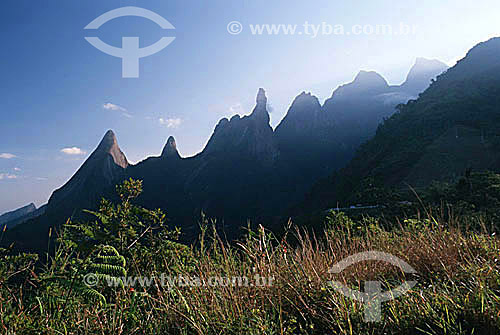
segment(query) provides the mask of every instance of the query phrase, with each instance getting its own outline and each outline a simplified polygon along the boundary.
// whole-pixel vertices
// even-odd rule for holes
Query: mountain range
[[[220,221],[228,234],[236,234],[240,226],[250,219],[254,222],[286,214],[289,208],[300,201],[317,181],[344,167],[351,161],[360,145],[374,135],[379,124],[394,113],[396,106],[418,96],[433,79],[448,68],[443,62],[418,58],[403,85],[390,86],[384,78],[375,72],[361,71],[351,83],[338,87],[323,105],[312,94],[304,92],[295,98],[286,115],[274,131],[271,126],[264,88],[259,89],[252,114],[242,117],[238,115],[220,120],[203,151],[195,156],[184,158],[178,153],[175,138],[169,137],[160,156],[149,158],[135,165],[130,165],[118,145],[117,138],[111,130],[107,132],[97,148],[68,182],[53,193],[43,214],[10,231],[8,240],[17,241],[27,246],[42,248],[47,246],[46,236],[49,227],[60,226],[68,217],[83,218],[82,209],[95,209],[102,197],[115,200],[114,186],[126,178],[143,179],[144,193],[136,200],[147,208],[164,208],[174,225],[181,226],[188,235],[194,233],[201,212]],[[27,241],[26,235],[38,237]]]
[[[299,208],[306,212],[314,208],[328,208],[362,202],[376,204],[376,199],[371,199],[366,190],[378,187],[390,188],[400,191],[408,190],[410,184],[413,188],[424,187],[434,181],[452,182],[472,171],[500,171],[500,38],[493,38],[474,47],[456,65],[437,77],[426,91],[417,98],[397,107],[398,111],[381,125],[372,139],[362,145],[348,165],[339,171],[318,182]]]

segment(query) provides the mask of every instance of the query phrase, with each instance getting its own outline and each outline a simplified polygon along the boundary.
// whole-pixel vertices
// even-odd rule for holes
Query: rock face
[[[36,206],[32,203],[28,205],[13,211],[0,215],[0,224],[1,224],[17,219],[37,210]]]
[[[118,166],[124,169],[129,165],[127,160],[125,156],[119,147],[117,141],[115,134],[112,130],[108,130],[95,151],[92,154],[87,161],[88,162],[97,161],[111,158],[113,163]]]
[[[286,145],[285,141],[292,137],[303,139],[303,137],[311,137],[311,132],[321,127],[324,120],[322,113],[322,108],[318,98],[309,93],[303,92],[298,96],[297,96],[290,107],[288,112],[284,118],[277,127],[275,131],[275,135],[280,141],[282,146]]]
[[[270,192],[270,184],[279,154],[275,143],[273,131],[269,124],[269,115],[267,109],[267,100],[264,90],[260,89],[257,95],[256,106],[250,115],[241,117],[237,114],[230,119],[221,119],[203,151],[194,157],[181,158],[178,153],[174,138],[169,138],[161,156],[149,158],[127,169],[125,176],[143,180],[144,191],[139,200],[141,204],[151,208],[164,208],[170,217],[175,219],[177,224],[181,226],[186,233],[190,233],[190,227],[198,227],[197,219],[202,211],[211,217],[238,222],[242,222],[254,216],[258,209],[266,209],[269,198],[261,196]],[[238,229],[238,224],[232,227]]]
[[[259,89],[256,100],[256,106],[250,115],[242,117],[235,115],[230,120],[222,119],[217,126],[205,149],[197,156],[193,158],[194,168],[187,178],[184,186],[190,196],[190,201],[194,204],[193,208],[199,213],[201,210],[207,213],[212,213],[217,217],[235,218],[240,221],[253,217],[260,207],[262,215],[267,211],[269,199],[262,195],[270,192],[270,183],[279,156],[279,152],[275,142],[273,130],[269,124],[270,118],[267,109],[267,98],[263,89]]]
[[[225,118],[220,121],[216,127],[213,134],[202,153],[203,156],[222,154],[227,156],[244,154],[265,164],[272,164],[278,154],[273,137],[273,130],[269,124],[270,120],[269,114],[267,110],[267,98],[264,90],[260,88],[257,95],[256,102],[256,106],[250,115],[242,117],[235,115],[229,121]]]
[[[180,154],[178,152],[176,144],[174,137],[170,136],[167,141],[166,145],[163,149],[161,156],[163,158],[180,158]]]
[[[318,99],[309,93],[302,92],[292,103],[285,117],[275,130],[275,138],[280,154],[276,170],[280,172],[276,175],[274,188],[279,191],[279,197],[274,203],[277,208],[284,203],[293,203],[299,201],[319,176],[324,176],[339,167],[347,158],[343,157],[344,149],[338,139],[338,130],[334,119],[328,117]]]
[[[62,187],[54,192],[48,203],[47,212],[49,214],[60,215],[60,213],[72,216],[75,209],[88,208],[94,208],[96,203],[101,199],[104,194],[111,194],[110,189],[120,177],[124,174],[125,170],[129,165],[125,156],[118,146],[117,140],[113,131],[109,130],[104,137],[96,149],[89,157],[71,179]]]

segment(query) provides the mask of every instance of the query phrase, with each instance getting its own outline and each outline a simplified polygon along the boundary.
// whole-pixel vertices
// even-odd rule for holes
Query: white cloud
[[[159,118],[159,121],[160,125],[164,125],[168,128],[177,128],[181,125],[182,121],[182,119],[178,118],[171,118],[167,119]]]
[[[11,174],[5,173],[0,173],[0,180],[7,179],[17,179],[18,177],[19,176]]]
[[[0,158],[5,159],[11,159],[16,157],[18,156],[8,153],[2,153],[1,155],[0,153]]]
[[[126,109],[122,107],[115,104],[109,103],[105,103],[103,106],[103,108],[107,110],[120,111],[127,111]]]
[[[21,169],[17,167],[16,166],[13,170],[17,172],[21,171]]]
[[[122,115],[128,118],[132,118],[132,116],[128,111],[127,109],[121,106],[111,103],[104,103],[102,107],[106,110],[116,111],[121,112]]]
[[[69,155],[85,155],[86,153],[86,151],[84,151],[81,149],[77,147],[72,147],[70,148],[64,148],[60,150],[63,153]]]

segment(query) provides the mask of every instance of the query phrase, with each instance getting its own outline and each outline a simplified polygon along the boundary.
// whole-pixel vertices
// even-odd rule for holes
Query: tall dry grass
[[[108,304],[102,305],[90,303],[76,297],[62,311],[49,307],[51,292],[39,293],[36,299],[24,299],[22,289],[12,294],[2,294],[0,302],[1,326],[5,333],[22,334],[39,331],[49,334],[347,334],[500,334],[500,240],[486,231],[478,232],[463,228],[465,223],[456,218],[450,224],[428,216],[425,220],[408,220],[389,231],[384,229],[373,220],[352,222],[340,214],[332,214],[324,233],[316,235],[303,229],[290,228],[284,237],[278,238],[261,227],[256,231],[249,231],[245,238],[236,243],[225,243],[215,231],[204,229],[198,246],[191,248],[193,263],[173,254],[160,260],[141,260],[147,267],[136,267],[135,275],[157,276],[152,287],[116,288]],[[419,283],[404,296],[383,304],[381,323],[366,323],[363,319],[363,304],[348,298],[337,292],[327,283],[333,279],[348,286],[362,291],[365,280],[381,280],[386,290],[406,280],[415,280]],[[405,274],[399,268],[380,262],[363,262],[350,266],[337,276],[328,273],[332,265],[353,254],[374,250],[389,253],[404,260],[418,272],[414,275]],[[188,278],[198,277],[203,283],[213,277],[249,277],[249,285],[188,286],[184,285],[164,286],[159,273],[168,270],[170,275]],[[270,285],[251,285],[256,274],[265,279],[272,278]]]

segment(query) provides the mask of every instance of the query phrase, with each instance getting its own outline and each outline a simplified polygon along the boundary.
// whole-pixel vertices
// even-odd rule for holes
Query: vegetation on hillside
[[[476,171],[500,171],[500,132],[500,76],[500,62],[497,55],[500,51],[500,38],[494,38],[471,49],[465,58],[437,78],[418,98],[398,107],[397,112],[380,125],[374,137],[361,146],[353,159],[345,168],[318,182],[302,206],[311,209],[334,207],[338,201],[342,205],[349,205],[356,193],[364,191],[365,181],[370,178],[380,185],[402,189],[408,184],[414,187],[424,187],[436,180],[452,183],[456,181],[465,170],[471,168]]]
[[[261,227],[256,231],[250,231],[237,243],[226,243],[206,220],[202,223],[202,232],[197,244],[189,247],[174,242],[179,232],[166,229],[165,215],[160,211],[151,211],[133,205],[142,188],[142,182],[130,180],[118,187],[121,204],[103,201],[95,221],[78,223],[67,222],[60,233],[56,250],[42,266],[36,266],[37,256],[26,254],[11,256],[3,249],[0,262],[0,330],[9,334],[336,334],[498,334],[500,330],[500,240],[485,228],[478,230],[468,229],[468,217],[431,216],[408,219],[405,224],[388,231],[374,218],[366,217],[355,222],[342,213],[332,212],[327,216],[323,233],[317,235],[290,227],[285,235],[278,238]],[[416,280],[418,284],[405,295],[382,305],[382,323],[364,323],[363,303],[352,300],[339,293],[328,283],[333,280],[362,291],[365,280],[380,280],[385,290],[392,288],[407,280]],[[362,262],[349,267],[336,276],[328,272],[331,267],[348,256],[370,250],[386,252],[403,259],[417,271],[416,275],[402,273],[399,268],[379,262]],[[133,286],[130,278],[141,277]]]

